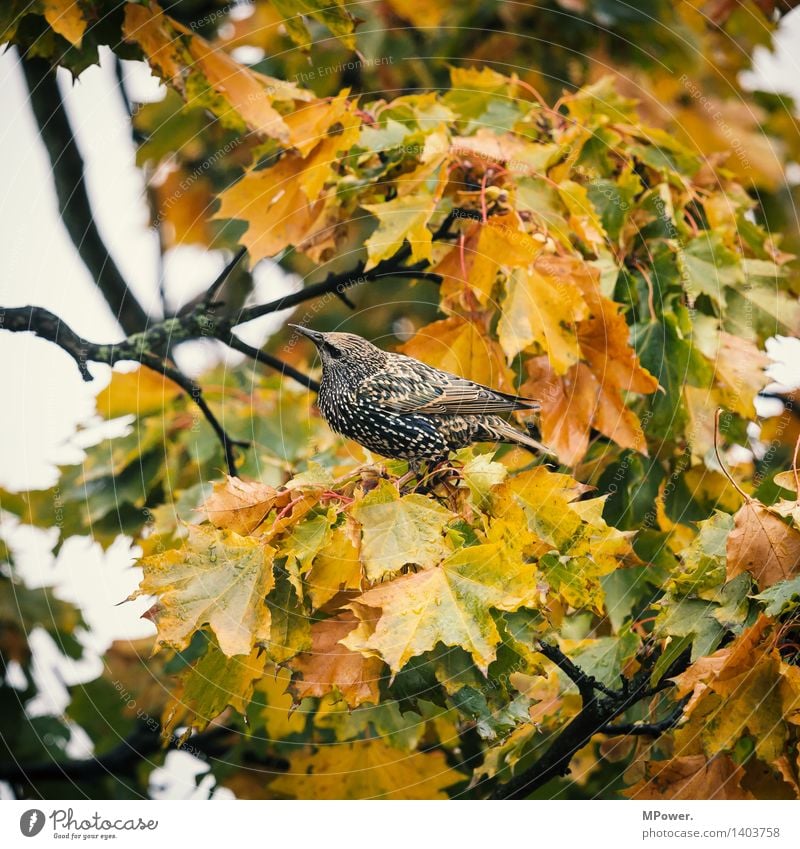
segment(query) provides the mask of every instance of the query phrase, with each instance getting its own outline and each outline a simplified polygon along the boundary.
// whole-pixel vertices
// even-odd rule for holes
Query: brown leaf
[[[751,573],[761,590],[795,575],[800,568],[800,532],[785,523],[758,501],[751,499],[746,502],[735,515],[735,525],[727,540],[727,576],[729,580],[746,571]]]
[[[344,612],[335,617],[312,625],[312,649],[297,656],[288,665],[301,676],[293,679],[290,690],[298,701],[310,696],[321,697],[333,692],[340,694],[350,708],[355,708],[366,702],[377,704],[381,701],[378,684],[383,664],[379,658],[364,656],[347,648],[340,643],[360,622],[351,612]]]
[[[284,507],[291,495],[288,491],[280,492],[272,487],[257,481],[252,481],[226,476],[225,481],[215,483],[213,492],[198,509],[216,528],[227,528],[243,536],[249,535],[260,525],[275,505]]]
[[[728,799],[732,800],[753,799],[752,795],[740,786],[745,771],[724,754],[709,760],[703,755],[690,755],[659,761],[649,761],[644,764],[645,776],[640,782],[626,790],[626,796],[638,800],[685,800]]]

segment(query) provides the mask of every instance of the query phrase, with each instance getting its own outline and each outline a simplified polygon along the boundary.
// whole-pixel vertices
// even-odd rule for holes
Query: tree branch
[[[29,92],[31,104],[41,137],[49,156],[61,218],[80,256],[124,331],[128,334],[143,330],[148,324],[148,315],[133,295],[105,245],[95,223],[85,184],[83,160],[76,144],[54,73],[47,61],[39,58],[24,58],[21,63]]]
[[[523,772],[503,784],[498,784],[489,792],[489,799],[523,799],[554,778],[568,774],[571,760],[597,733],[647,733],[643,731],[625,731],[626,728],[645,728],[637,724],[613,726],[610,722],[640,701],[663,688],[651,688],[649,684],[652,671],[660,653],[652,650],[643,657],[641,667],[632,680],[624,679],[622,688],[617,692],[605,687],[581,670],[555,646],[541,643],[538,650],[555,663],[578,687],[583,702],[581,710],[557,735],[536,762]],[[662,677],[662,681],[677,674],[688,665],[691,655],[687,652],[676,660]],[[664,722],[678,723],[684,706],[682,701]],[[596,691],[605,694],[600,698]]]
[[[349,289],[362,284],[375,281],[387,277],[412,277],[418,279],[432,280],[437,283],[441,283],[441,276],[424,270],[428,264],[425,260],[409,266],[401,265],[411,251],[403,248],[390,259],[383,261],[368,271],[364,271],[365,262],[361,261],[352,269],[345,272],[329,274],[323,281],[308,286],[268,303],[243,309],[235,321],[236,326],[259,317],[293,307],[308,300],[330,293],[339,297]]]
[[[676,726],[683,715],[683,709],[688,699],[682,699],[668,716],[658,722],[648,723],[641,722],[612,725],[605,725],[599,732],[613,736],[619,735],[652,736],[656,737]]]
[[[163,357],[153,351],[163,350],[171,332],[181,329],[179,319],[173,319],[154,325],[148,333],[136,334],[118,344],[95,344],[81,337],[49,310],[39,307],[28,306],[16,308],[0,308],[0,328],[14,332],[31,332],[57,345],[70,355],[76,363],[84,380],[90,381],[94,378],[87,366],[88,361],[112,366],[120,361],[135,361],[163,374],[176,383],[190,396],[214,430],[223,447],[229,472],[233,476],[237,474],[233,445],[246,446],[250,443],[238,441],[229,437],[207,404],[198,385],[177,369],[169,365]]]

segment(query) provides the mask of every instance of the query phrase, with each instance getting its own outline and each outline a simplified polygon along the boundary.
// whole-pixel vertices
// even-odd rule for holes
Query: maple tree
[[[96,400],[97,417],[130,420],[126,433],[89,446],[82,464],[64,466],[51,490],[0,493],[4,527],[58,528],[54,552],[71,536],[89,536],[105,548],[126,539],[143,573],[137,595],[150,597],[154,639],[111,644],[97,679],[73,687],[65,716],[32,714],[36,690],[28,633],[39,627],[71,659],[85,655],[81,612],[46,589],[27,588],[15,569],[13,548],[0,540],[0,658],[23,674],[24,687],[4,677],[0,776],[21,795],[68,797],[75,781],[91,796],[147,794],[151,770],[175,747],[207,760],[215,781],[241,798],[522,798],[530,795],[621,796],[643,799],[800,797],[800,523],[796,399],[785,395],[782,415],[759,419],[753,400],[767,385],[765,342],[800,331],[792,194],[783,176],[800,139],[786,99],[742,92],[736,79],[789,3],[654,4],[651,17],[614,3],[462,4],[396,1],[360,6],[319,0],[256,2],[243,17],[221,3],[11,1],[0,10],[2,38],[18,47],[39,129],[52,159],[62,218],[127,338],[115,345],[86,340],[40,306],[3,308],[2,330],[34,333],[60,346],[90,381],[88,364],[139,363],[135,371],[115,370]],[[542,402],[537,426],[554,459],[486,445],[457,452],[445,477],[426,473],[403,484],[407,464],[376,457],[333,434],[313,410],[318,374],[310,347],[281,328],[258,348],[243,340],[241,325],[288,310],[321,329],[345,327],[381,340],[426,363]],[[184,308],[149,317],[131,293],[93,225],[78,152],[52,71],[61,66],[77,75],[96,60],[102,44],[122,59],[142,59],[166,86],[164,99],[133,108],[131,120],[153,220],[165,249],[196,243],[233,254],[223,274]],[[216,339],[254,362],[190,379],[174,364],[174,349],[196,338]],[[302,287],[267,302],[253,301],[249,269],[265,258],[303,276]],[[95,756],[72,760],[65,750],[76,726],[90,736]],[[634,48],[644,33],[659,37],[659,59]],[[243,45],[262,51],[252,67],[236,58]],[[517,34],[536,26],[537,47]]]

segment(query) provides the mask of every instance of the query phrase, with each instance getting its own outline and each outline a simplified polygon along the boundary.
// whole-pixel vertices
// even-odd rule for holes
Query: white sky
[[[0,161],[6,164],[0,195],[0,232],[5,240],[0,256],[0,306],[40,305],[51,309],[80,334],[95,341],[112,341],[122,336],[59,220],[46,152],[39,141],[14,51],[0,56]],[[25,335],[0,332],[0,394],[4,401],[0,447],[0,485],[13,489],[49,487],[55,480],[55,463],[80,461],[81,449],[68,444],[78,422],[85,422],[93,412],[93,395],[107,383],[108,368],[91,366],[98,379],[89,385],[82,381],[72,360],[54,345]],[[158,314],[157,239],[147,226],[142,177],[134,166],[134,151],[112,67],[109,63],[87,70],[73,87],[65,73],[63,90],[85,162],[89,192],[101,232],[123,274],[145,307]],[[153,626],[139,618],[145,603],[116,605],[138,585],[139,571],[132,567],[134,551],[121,539],[105,554],[88,539],[72,540],[54,564],[43,534],[26,532],[14,536],[23,545],[19,571],[33,584],[56,584],[62,596],[80,604],[93,630],[91,645],[100,653],[112,638],[152,634]],[[800,74],[796,73],[793,47],[800,42],[800,15],[791,15],[785,25],[778,59],[760,50],[750,83],[800,96]],[[191,296],[214,278],[224,262],[220,255],[189,248],[173,252],[166,264],[167,291],[174,301]],[[91,679],[100,669],[97,658],[75,669],[52,669],[53,652],[42,650],[39,675],[47,703],[63,707],[66,695],[58,675],[68,682]],[[800,382],[800,345],[779,346],[779,357],[787,363],[773,374],[781,383]],[[125,63],[127,76],[138,97],[155,97],[158,85],[132,63]],[[175,785],[186,780],[190,768],[183,762],[172,775],[163,775],[167,795],[187,796],[188,788]],[[196,374],[209,364],[208,353],[195,349],[183,355],[182,365]],[[258,285],[274,296],[283,285],[274,269],[259,270]],[[250,341],[257,345],[266,328],[261,326]]]

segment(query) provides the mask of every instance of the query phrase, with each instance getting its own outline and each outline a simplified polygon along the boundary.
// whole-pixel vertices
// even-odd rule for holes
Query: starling
[[[415,468],[422,461],[437,463],[446,459],[450,451],[478,442],[508,442],[538,451],[552,453],[533,438],[515,428],[499,415],[519,410],[538,410],[540,403],[497,391],[453,374],[436,369],[408,356],[384,351],[358,335],[336,332],[318,332],[296,325],[290,325],[314,342],[320,354],[323,372],[318,397],[318,406],[325,420],[332,429],[382,456],[407,460]]]

